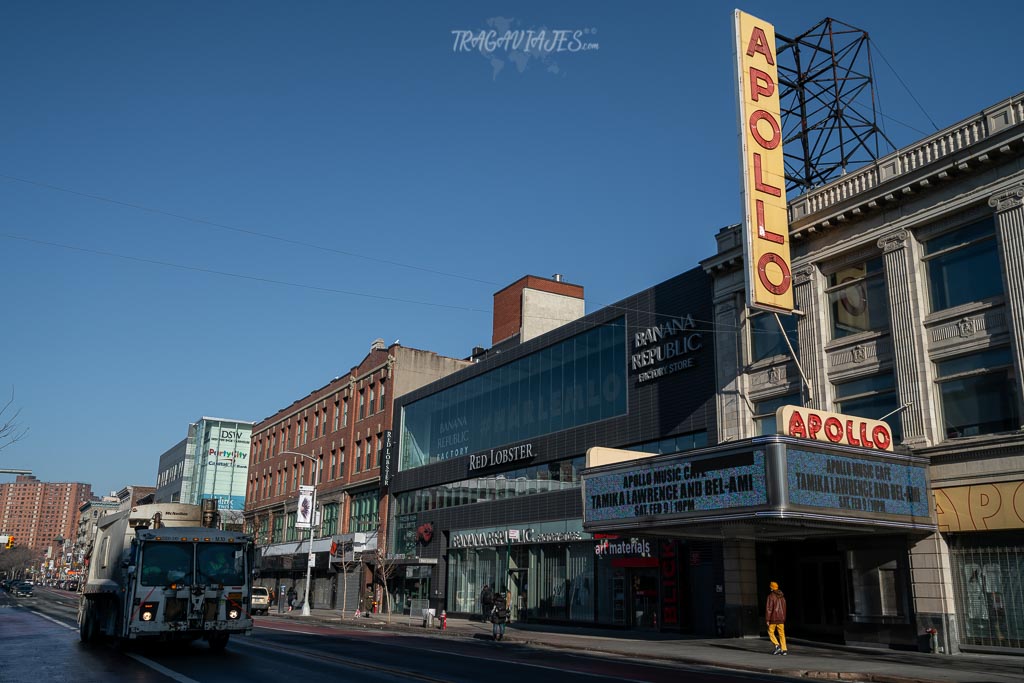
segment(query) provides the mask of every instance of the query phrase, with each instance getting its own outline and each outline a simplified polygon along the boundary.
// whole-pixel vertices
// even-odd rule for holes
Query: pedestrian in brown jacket
[[[784,625],[786,618],[786,600],[777,583],[773,581],[769,583],[770,592],[767,599],[765,617],[769,638],[775,646],[772,655],[788,655]]]

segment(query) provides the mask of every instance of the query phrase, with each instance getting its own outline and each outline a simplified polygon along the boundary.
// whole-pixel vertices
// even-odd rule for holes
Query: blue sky
[[[885,130],[898,145],[912,142],[1014,94],[1020,89],[1018,35],[1024,12],[1016,2],[987,2],[985,12],[967,11],[957,2],[716,2],[204,3],[4,3],[0,10],[0,225],[0,397],[13,392],[28,436],[0,453],[0,467],[26,468],[45,481],[84,481],[100,492],[155,481],[158,455],[185,436],[188,423],[204,415],[258,421],[351,368],[377,337],[459,358],[490,341],[492,293],[525,274],[558,274],[585,287],[588,312],[691,268],[713,253],[715,231],[740,219],[730,11],[736,6],[773,22],[781,35],[800,34],[828,15],[870,32]],[[494,66],[479,53],[455,53],[452,31],[486,29],[500,21],[519,28],[582,29],[598,49]]]

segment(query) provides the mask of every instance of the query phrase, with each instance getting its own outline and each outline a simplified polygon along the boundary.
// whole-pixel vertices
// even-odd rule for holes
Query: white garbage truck
[[[90,645],[109,639],[119,642],[149,640],[206,640],[212,650],[223,650],[232,634],[251,634],[253,626],[250,605],[254,555],[253,538],[240,532],[219,530],[216,500],[209,499],[198,505],[175,503],[141,505],[101,517],[88,557],[88,568],[81,594],[78,618],[81,641]]]

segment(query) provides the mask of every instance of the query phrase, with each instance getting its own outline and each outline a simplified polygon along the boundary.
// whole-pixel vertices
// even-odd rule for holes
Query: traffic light
[[[8,536],[7,538],[7,542],[5,547],[8,549],[12,548],[14,544],[14,536]]]

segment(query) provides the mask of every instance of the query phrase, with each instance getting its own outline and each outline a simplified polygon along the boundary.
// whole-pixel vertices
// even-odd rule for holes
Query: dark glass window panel
[[[175,582],[191,586],[194,578],[192,574],[193,546],[189,544],[175,543],[148,543],[143,555],[141,569],[141,582],[143,586],[165,586]]]
[[[780,355],[789,355],[788,348],[773,314],[757,314],[749,318],[751,337],[751,362],[753,362]],[[790,315],[779,315],[794,352],[799,353],[796,316]]]
[[[404,407],[401,469],[405,470],[432,462],[550,433],[625,413],[626,361],[624,321],[619,319],[520,359]],[[452,448],[439,432],[451,432],[454,424],[469,437],[460,439],[458,448]]]
[[[836,410],[844,414],[875,420],[880,420],[887,415],[884,420],[890,427],[895,441],[900,441],[902,434],[901,412],[892,414],[899,406],[898,398],[895,392],[892,391],[846,400],[837,403]]]
[[[1007,371],[1002,371],[940,382],[939,386],[941,395],[944,425],[948,439],[1014,430],[1020,427],[1017,411],[1017,400],[1012,379]]]
[[[884,262],[882,258],[876,258],[844,268],[842,268],[829,275],[829,287],[839,286],[852,279],[867,277],[875,275],[881,276],[884,272]]]
[[[245,583],[245,573],[244,552],[239,546],[231,544],[200,544],[196,546],[197,556],[198,582],[204,584],[212,583],[235,586]]]
[[[885,374],[874,375],[847,382],[839,383],[835,384],[835,394],[837,399],[853,396],[870,392],[880,392],[894,389],[894,376],[890,373]]]
[[[977,370],[997,368],[1010,365],[1011,361],[1008,347],[1003,347],[936,362],[936,366],[938,377],[943,378]]]
[[[768,435],[777,433],[776,416],[776,411],[781,407],[785,405],[801,405],[801,400],[799,394],[790,394],[773,398],[758,402],[754,404],[755,414],[755,423],[758,435]]]
[[[990,218],[926,242],[926,253],[935,255],[927,259],[932,311],[937,311],[970,302],[983,300],[1003,293],[1001,267],[994,235],[994,223]]]
[[[837,339],[848,335],[866,331],[889,329],[889,305],[886,286],[880,267],[881,259],[874,259],[865,263],[855,265],[842,269],[831,276],[834,286],[828,293],[832,318],[832,338]]]
[[[959,229],[936,237],[927,241],[925,245],[925,254],[931,255],[952,247],[961,246],[973,241],[995,235],[995,229],[994,218],[987,218]]]

